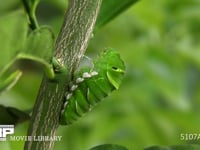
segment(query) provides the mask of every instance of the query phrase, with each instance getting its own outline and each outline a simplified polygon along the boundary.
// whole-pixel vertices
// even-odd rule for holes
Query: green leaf
[[[190,144],[186,144],[188,145],[178,145],[166,147],[160,146],[154,146],[147,148],[143,149],[146,150],[199,150],[200,149],[200,145]]]
[[[8,0],[4,3],[1,3],[0,8],[0,13],[1,11],[0,16],[2,15],[5,15],[7,13],[11,10],[16,9],[16,6],[19,5],[19,1],[17,0]]]
[[[92,148],[89,150],[128,150],[128,149],[122,146],[113,144],[103,144],[105,145],[100,145]]]
[[[53,52],[54,36],[51,30],[47,27],[42,27],[38,29],[33,31],[29,35],[27,39],[28,26],[25,14],[20,11],[16,11],[18,12],[11,13],[7,15],[0,17],[0,42],[1,40],[0,48],[1,52],[0,67],[1,68],[0,73],[0,92],[6,91],[12,87],[20,77],[21,73],[19,70],[13,69],[15,62],[20,59],[27,59],[32,60],[39,63],[44,66],[45,72],[46,70],[46,75],[50,78],[54,78],[54,73],[50,62]]]
[[[133,4],[137,2],[139,0],[122,0],[124,1],[120,0],[103,0],[102,3],[102,4],[97,20],[95,28],[96,28],[95,30],[99,28],[104,25],[110,21],[118,15],[127,9]]]
[[[34,29],[39,28],[39,27],[36,17],[35,13],[36,9],[37,6],[40,0],[22,0],[23,3],[26,11],[29,17],[30,25],[31,28]]]
[[[27,113],[17,109],[18,108],[10,107],[6,107],[2,105],[0,105],[0,124],[16,124],[27,120],[31,118],[30,117]]]
[[[22,73],[22,72],[18,70],[12,73],[6,78],[5,79],[1,77],[0,80],[0,93],[10,89],[13,87],[20,77],[21,77]]]
[[[18,55],[18,59],[27,59],[32,60],[39,63],[44,66],[45,72],[46,70],[46,75],[50,78],[54,78],[54,74],[52,66],[50,63],[51,58],[52,58],[54,47],[54,35],[52,31],[47,27],[42,27],[40,28],[35,30],[29,35],[24,48],[23,53],[21,53]]]
[[[1,43],[0,46],[1,53],[0,60],[0,69],[1,67],[0,74],[0,92],[1,92],[10,88],[14,85],[21,74],[20,71],[15,71],[17,72],[10,70],[12,64],[16,61],[16,57],[19,52],[22,51],[23,48],[22,48],[25,42],[28,26],[25,14],[21,11],[16,11],[14,12],[0,17],[0,39]]]
[[[21,51],[26,38],[28,27],[26,17],[21,11],[17,11],[4,16],[0,17],[0,42],[1,40],[0,48],[1,52],[0,61],[0,67],[2,70],[0,70],[0,75],[3,71],[3,69],[1,68],[4,68],[11,63],[17,54],[17,53]]]

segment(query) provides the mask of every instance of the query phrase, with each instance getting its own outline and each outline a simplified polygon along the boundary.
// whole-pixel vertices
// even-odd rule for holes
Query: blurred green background
[[[180,1],[176,0],[142,0],[129,8],[129,9],[96,32],[93,38],[90,42],[86,55],[93,57],[106,47],[111,47],[119,51],[126,64],[126,75],[120,89],[114,92],[101,103],[91,112],[87,114],[74,124],[68,127],[64,126],[59,127],[57,135],[62,136],[62,142],[55,142],[55,150],[67,149],[70,150],[84,150],[97,145],[106,143],[119,144],[123,145],[130,149],[141,149],[153,145],[169,145],[185,143],[200,143],[198,140],[189,140],[185,141],[180,138],[181,133],[200,133],[200,108],[200,25],[200,0],[184,0]],[[32,108],[39,88],[42,77],[42,73],[29,68],[25,72],[21,79],[12,90],[2,94],[0,97],[0,103],[9,106],[13,106],[25,110]],[[54,33],[58,34],[61,24],[66,4],[66,0],[42,0],[37,11],[37,16],[41,25],[48,25],[52,27]],[[18,7],[22,7],[19,0],[6,0],[0,7],[0,12],[7,13],[12,9]],[[0,147],[6,149],[19,149],[23,147],[23,142],[1,142]],[[26,135],[26,131],[28,126],[28,122],[16,126],[15,135]]]

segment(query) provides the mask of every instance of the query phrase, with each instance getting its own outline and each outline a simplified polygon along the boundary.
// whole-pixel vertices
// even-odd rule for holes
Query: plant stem
[[[87,47],[91,34],[93,31],[94,26],[99,10],[102,0],[70,0],[69,3],[68,9],[65,16],[63,25],[62,27],[56,43],[55,56],[68,70],[67,74],[61,74],[60,78],[55,81],[51,81],[45,77],[43,79],[32,114],[30,125],[28,132],[28,136],[34,137],[38,138],[38,136],[47,136],[51,137],[54,136],[59,125],[59,118],[63,103],[63,98],[66,90],[67,84],[70,80],[73,72],[77,66]],[[27,150],[53,150],[54,141],[37,141],[29,140],[31,141],[26,141],[24,149]]]

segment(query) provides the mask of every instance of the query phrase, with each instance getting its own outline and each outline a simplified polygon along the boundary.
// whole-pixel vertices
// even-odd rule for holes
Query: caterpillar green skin
[[[94,61],[94,68],[92,69],[88,68],[84,68],[76,74],[75,75],[75,81],[73,81],[73,85],[71,86],[69,91],[66,94],[66,96],[63,109],[61,115],[60,124],[62,125],[66,125],[71,124],[75,121],[85,113],[89,111],[105,97],[111,92],[119,88],[120,85],[125,71],[125,67],[124,63],[120,57],[119,53],[111,49],[108,49],[101,53],[99,57]]]

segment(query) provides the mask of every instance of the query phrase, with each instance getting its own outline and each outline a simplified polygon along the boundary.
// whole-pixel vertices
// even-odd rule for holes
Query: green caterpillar
[[[84,68],[79,71],[79,72],[75,74],[75,79],[68,92],[66,93],[64,105],[61,115],[60,124],[63,125],[67,125],[72,123],[88,111],[89,111],[99,102],[111,92],[116,89],[118,89],[122,80],[125,71],[125,67],[124,63],[121,59],[119,54],[115,51],[111,49],[108,49],[101,53],[99,57],[94,61],[94,68],[92,69],[88,68]]]

